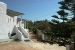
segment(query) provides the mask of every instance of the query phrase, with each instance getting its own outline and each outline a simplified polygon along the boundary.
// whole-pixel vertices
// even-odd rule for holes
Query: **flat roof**
[[[12,17],[21,15],[25,15],[24,14],[13,10],[7,9],[7,15],[8,15]]]

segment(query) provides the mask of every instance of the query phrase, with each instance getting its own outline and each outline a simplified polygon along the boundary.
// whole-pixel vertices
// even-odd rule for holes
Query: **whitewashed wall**
[[[7,32],[5,28],[6,28],[6,23],[5,25],[6,21],[5,23],[6,19],[6,13],[7,5],[4,3],[0,2],[0,39],[4,39],[6,37],[7,38],[6,32],[7,34]],[[5,36],[4,37],[4,35],[5,35]]]
[[[20,21],[17,23],[17,27],[22,26],[24,29],[24,23],[21,23],[25,21],[20,22],[22,21]]]
[[[7,22],[6,28],[8,32],[13,33],[11,32],[15,30],[13,30],[15,24],[16,26],[17,22],[17,16],[13,17],[11,17],[7,15],[6,18],[7,16],[6,21],[7,19],[6,24]]]
[[[1,2],[0,3],[0,39],[5,39],[9,38],[8,35],[9,31],[11,33],[13,29],[14,25],[18,24],[17,23],[17,16],[13,17],[11,17],[5,14],[7,14],[7,10],[6,12],[7,8],[7,5],[5,3]],[[13,20],[14,20],[14,21],[13,22]]]

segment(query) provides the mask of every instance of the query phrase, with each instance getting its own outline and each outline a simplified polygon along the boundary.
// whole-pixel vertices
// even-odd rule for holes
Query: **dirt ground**
[[[66,47],[62,46],[57,45],[59,44],[54,44],[52,45],[48,43],[44,43],[39,41],[38,42],[36,36],[32,33],[28,34],[30,35],[30,38],[33,42],[30,43],[31,47],[40,49],[41,50],[66,50]]]
[[[45,43],[38,41],[37,40],[35,35],[31,33],[29,34],[30,36],[30,40],[31,38],[32,42],[26,42],[14,41],[2,42],[0,42],[0,50],[66,50],[66,47],[62,46],[60,46],[57,44],[50,45],[49,43]]]
[[[31,46],[24,43],[22,43],[18,41],[19,42],[13,41],[9,42],[1,42],[0,45],[0,50],[39,50],[37,49],[36,49],[32,47]]]
[[[0,45],[0,50],[66,50],[65,47],[61,46],[60,48],[58,45],[59,44],[55,44],[51,45],[47,43],[46,44],[42,43],[37,43],[39,42],[35,43],[37,42],[24,43],[17,41],[19,42],[15,41],[11,41],[9,42],[1,42]]]
[[[39,41],[38,42],[36,37],[32,32],[28,35],[30,35],[30,38],[33,42],[29,44],[34,48],[38,48],[42,50],[66,50],[66,47],[62,46],[60,46],[57,44],[49,45],[51,44],[45,43]],[[74,44],[71,44],[70,46],[70,50],[74,50]]]

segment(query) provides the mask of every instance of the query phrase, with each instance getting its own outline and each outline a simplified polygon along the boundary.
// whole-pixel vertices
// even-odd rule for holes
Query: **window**
[[[8,24],[9,22],[9,17],[8,19]]]
[[[11,17],[10,20],[11,22]]]
[[[13,21],[14,23],[14,19],[13,17]]]

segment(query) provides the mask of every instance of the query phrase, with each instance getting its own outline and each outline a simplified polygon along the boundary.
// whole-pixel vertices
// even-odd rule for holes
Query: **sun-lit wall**
[[[8,35],[8,33],[11,33],[14,27],[14,25],[18,24],[17,23],[17,16],[13,17],[11,17],[7,15],[7,10],[6,12],[7,8],[7,4],[6,4],[2,2],[0,2],[0,39],[5,39],[9,38]]]

